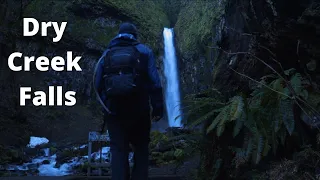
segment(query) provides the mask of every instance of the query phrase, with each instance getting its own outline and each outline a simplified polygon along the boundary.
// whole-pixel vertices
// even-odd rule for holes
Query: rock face
[[[182,88],[182,94],[193,93],[206,90],[212,86],[212,77],[208,76],[213,70],[213,57],[208,46],[212,46],[213,40],[215,33],[212,29],[222,14],[223,11],[221,2],[215,1],[191,1],[182,5],[175,27],[175,31],[177,35],[177,49],[179,56],[180,71]]]
[[[315,59],[319,59],[319,50],[320,46],[319,41],[319,3],[311,1],[300,1],[290,2],[290,9],[287,5],[288,1],[254,1],[248,1],[250,0],[232,4],[226,6],[225,10],[225,14],[217,27],[217,34],[222,38],[216,39],[216,49],[219,53],[215,62],[214,75],[214,85],[223,92],[232,94],[237,90],[246,91],[252,84],[248,83],[248,79],[244,78],[234,72],[229,68],[232,68],[238,72],[248,75],[254,79],[258,79],[262,76],[272,72],[268,67],[260,62],[257,58],[261,59],[278,71],[282,69],[276,61],[280,62],[283,69],[296,68],[299,72],[309,74],[312,79],[317,81],[317,76],[315,76],[319,70],[316,66]]]
[[[277,69],[279,68],[273,59],[280,61],[284,69],[293,66],[301,72],[307,72],[314,81],[319,82],[319,69],[317,65],[319,57],[320,38],[319,33],[319,4],[314,1],[304,1],[300,0],[290,1],[281,0],[276,2],[272,0],[244,0],[235,2],[227,0],[212,0],[208,1],[196,0],[192,1],[174,0],[163,3],[165,1],[109,0],[96,1],[92,0],[59,1],[49,0],[0,0],[0,74],[0,85],[1,93],[7,96],[0,99],[0,137],[0,144],[11,145],[21,144],[26,146],[30,135],[46,137],[51,141],[70,142],[76,143],[85,142],[89,131],[98,129],[101,122],[100,106],[96,102],[91,85],[93,69],[97,60],[108,43],[116,34],[120,23],[124,21],[131,21],[135,23],[140,31],[139,38],[153,49],[158,58],[157,65],[162,72],[163,27],[174,27],[182,91],[182,95],[203,91],[214,86],[226,95],[232,96],[235,92],[240,90],[245,92],[250,85],[248,80],[233,72],[230,68],[256,79],[271,71],[247,53],[251,54],[264,60]],[[66,51],[73,51],[75,55],[82,55],[81,65],[83,72],[40,72],[33,70],[27,73],[10,71],[7,65],[8,56],[17,50],[28,56],[45,56],[49,57],[66,55]],[[35,107],[29,104],[25,107],[19,107],[19,86],[30,86],[37,90],[48,91],[48,85],[61,85],[66,90],[72,90],[77,92],[77,106],[65,108],[55,107]],[[22,17],[33,17],[40,21],[68,21],[67,29],[59,43],[52,43],[53,31],[48,31],[48,37],[35,36],[31,37],[22,37]]]
[[[112,0],[94,1],[71,1],[67,0],[59,1],[26,0],[22,1],[14,1],[2,0],[1,15],[0,31],[1,57],[1,93],[9,96],[0,100],[0,106],[1,128],[5,130],[0,132],[2,136],[7,135],[10,140],[1,138],[0,143],[7,145],[27,144],[30,135],[46,137],[51,141],[64,143],[73,142],[86,142],[89,131],[99,130],[102,122],[100,105],[96,103],[96,98],[92,89],[92,79],[94,66],[111,39],[116,35],[121,22],[130,21],[136,24],[138,28],[140,41],[150,46],[153,50],[157,57],[161,54],[162,34],[163,27],[168,26],[169,22],[161,4],[156,1],[116,1]],[[25,56],[45,56],[49,58],[56,56],[66,57],[66,51],[72,51],[74,56],[83,56],[79,62],[82,72],[56,72],[51,70],[47,72],[40,72],[31,66],[31,72],[14,72],[10,71],[7,64],[8,56],[14,52],[20,52]],[[48,93],[48,86],[62,86],[64,91],[76,91],[77,104],[72,107],[36,107],[28,99],[25,107],[19,107],[19,92],[20,86],[32,87],[33,91],[43,91]],[[56,35],[50,27],[47,37],[42,37],[39,33],[32,37],[22,37],[22,17],[32,17],[41,22],[58,22],[67,21],[67,26],[62,38],[59,42],[53,44],[52,39]],[[17,132],[13,129],[18,128]]]

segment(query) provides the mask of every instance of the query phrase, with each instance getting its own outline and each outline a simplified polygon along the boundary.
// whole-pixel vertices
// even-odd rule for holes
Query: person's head
[[[137,37],[137,29],[135,25],[131,23],[127,22],[123,23],[120,25],[119,31],[119,34],[124,33],[132,34],[136,39]]]

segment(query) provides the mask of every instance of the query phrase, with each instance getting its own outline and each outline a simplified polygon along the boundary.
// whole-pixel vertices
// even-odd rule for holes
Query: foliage
[[[265,172],[261,172],[257,174],[255,179],[260,180],[284,180],[288,179],[307,180],[314,180],[319,179],[319,174],[317,173],[317,169],[320,158],[320,156],[319,152],[308,146],[306,146],[302,151],[295,153],[293,159],[291,160],[285,159],[280,162],[276,163],[272,163],[271,168]]]
[[[212,28],[218,21],[221,15],[223,15],[224,11],[223,5],[219,4],[224,1],[209,1],[196,0],[188,2],[179,12],[178,19],[175,25],[175,29],[178,37],[180,37],[179,40],[180,52],[189,52],[196,51],[196,49],[199,49],[200,42],[207,42],[212,33]]]
[[[165,13],[159,4],[155,1],[139,1],[131,0],[127,1],[103,0],[96,1],[90,0],[81,0],[69,1],[65,0],[57,1],[50,0],[48,1],[34,0],[25,10],[24,15],[34,17],[41,21],[57,21],[59,22],[64,21],[68,22],[66,30],[70,37],[69,41],[78,41],[84,44],[94,46],[96,42],[98,47],[99,46],[105,47],[113,37],[117,34],[120,23],[125,20],[131,21],[137,25],[139,30],[139,36],[143,42],[151,46],[156,52],[159,48],[159,41],[163,27],[169,24]],[[49,32],[49,37],[54,36],[55,35]],[[67,36],[63,38],[66,40]]]
[[[242,139],[242,146],[234,146],[230,141],[229,147],[234,153],[233,164],[236,168],[251,161],[255,164],[259,164],[262,158],[268,155],[272,149],[275,154],[279,145],[285,145],[286,138],[294,135],[298,133],[296,129],[296,120],[300,118],[300,114],[293,110],[297,107],[302,108],[302,112],[306,112],[308,104],[302,106],[302,102],[311,102],[312,106],[320,104],[319,97],[310,91],[310,83],[299,73],[294,69],[284,70],[285,78],[273,74],[262,77],[260,82],[252,89],[252,93],[247,97],[243,95],[238,95],[231,98],[226,103],[211,95],[199,98],[196,100],[193,99],[189,111],[192,113],[197,112],[205,115],[198,117],[189,123],[190,127],[208,120],[211,122],[206,129],[207,133],[215,132],[217,137],[221,137],[225,131],[226,127],[232,127],[234,131],[227,131],[233,133],[225,136],[231,136]],[[301,98],[301,102],[296,100]],[[299,134],[300,139],[303,134]]]

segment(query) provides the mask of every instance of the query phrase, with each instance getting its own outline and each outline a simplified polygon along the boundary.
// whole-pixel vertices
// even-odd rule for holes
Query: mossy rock
[[[91,47],[101,49],[105,48],[111,39],[117,34],[120,23],[124,21],[131,21],[136,24],[139,30],[139,38],[154,49],[159,49],[159,41],[163,27],[168,25],[169,23],[168,19],[164,11],[158,3],[154,1],[142,1],[130,0],[126,1],[118,0],[103,0],[97,1],[85,0],[87,1],[79,0],[75,1],[63,0],[59,1],[51,0],[46,1],[38,0],[34,0],[27,7],[24,12],[24,17],[34,17],[39,21],[47,21],[68,22],[61,44],[67,44],[71,41],[80,42],[79,46],[86,48]],[[52,30],[48,32],[49,40],[55,35]]]
[[[179,51],[185,54],[191,55],[198,52],[200,48],[205,48],[207,42],[210,43],[210,38],[212,37],[212,33],[214,26],[219,22],[219,18],[223,15],[224,11],[223,5],[224,1],[220,1],[221,5],[219,5],[219,0],[207,1],[199,0],[195,0],[187,3],[185,7],[181,9],[179,14],[178,19],[175,25],[175,31],[177,35],[179,44]]]
[[[152,149],[156,147],[159,143],[164,144],[168,142],[168,138],[167,135],[158,131],[152,131],[150,137],[151,137],[150,148]]]
[[[0,146],[0,164],[3,165],[9,164],[12,163],[19,163],[23,162],[24,158],[23,152],[20,151],[16,149]]]
[[[54,147],[50,147],[50,154],[56,154],[58,150],[56,150],[58,149]]]

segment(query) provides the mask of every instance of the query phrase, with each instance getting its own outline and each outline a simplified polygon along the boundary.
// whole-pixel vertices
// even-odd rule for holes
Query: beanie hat
[[[126,33],[134,35],[136,38],[137,36],[137,30],[136,26],[130,23],[129,23],[125,22],[127,23],[122,23],[120,26],[119,30],[119,34],[124,33]]]

